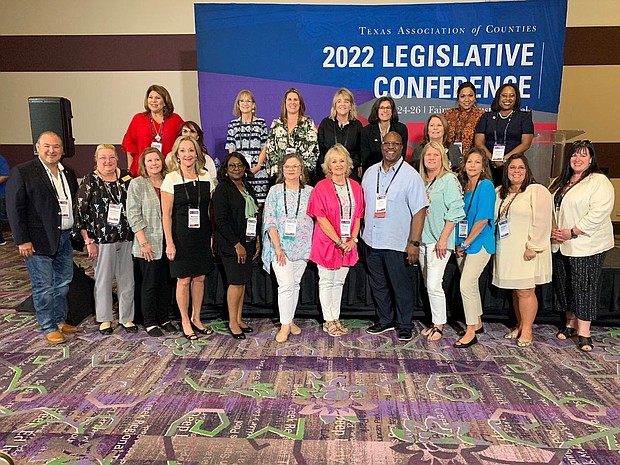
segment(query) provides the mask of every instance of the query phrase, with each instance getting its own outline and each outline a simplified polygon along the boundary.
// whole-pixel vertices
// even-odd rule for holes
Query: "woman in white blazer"
[[[551,236],[553,255],[553,280],[556,305],[559,310],[566,313],[566,328],[557,334],[558,339],[565,340],[577,334],[579,349],[588,353],[593,347],[590,330],[591,321],[596,318],[598,303],[600,277],[606,251],[614,247],[613,227],[610,216],[614,202],[614,189],[610,181],[600,170],[592,142],[588,140],[575,142],[567,155],[561,174],[551,183],[550,190],[554,197],[555,221]]]

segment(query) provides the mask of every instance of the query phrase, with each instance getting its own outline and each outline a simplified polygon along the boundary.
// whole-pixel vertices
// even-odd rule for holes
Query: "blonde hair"
[[[449,172],[451,172],[448,158],[447,151],[443,145],[437,142],[431,141],[425,145],[421,153],[419,172],[425,184],[428,182],[427,170],[424,164],[424,158],[429,149],[432,148],[436,150],[440,154],[441,158],[441,167],[439,172],[435,179],[437,179]]]
[[[350,102],[351,106],[348,117],[348,121],[353,121],[357,119],[357,112],[353,94],[349,90],[345,88],[340,88],[335,94],[332,101],[332,107],[330,115],[330,119],[335,120],[336,118],[336,104],[338,99],[344,97]]]
[[[331,148],[327,152],[325,156],[324,162],[321,166],[322,170],[326,177],[331,177],[329,166],[333,157],[337,155],[343,156],[347,164],[347,168],[345,176],[348,177],[353,169],[353,162],[347,149],[341,144],[337,143]]]
[[[253,94],[250,90],[244,89],[238,92],[234,105],[233,110],[233,114],[236,116],[241,116],[241,112],[239,102],[241,100],[242,96],[247,95],[251,99],[254,104],[254,108],[252,109],[252,113],[255,114],[257,108],[255,98]]]
[[[180,165],[178,157],[178,152],[180,144],[185,141],[190,141],[193,145],[195,149],[197,155],[196,164],[196,169],[197,173],[203,170],[205,165],[205,159],[204,155],[201,150],[199,142],[190,136],[179,136],[176,140],[169,155],[166,162],[169,172],[174,171],[180,169]]]

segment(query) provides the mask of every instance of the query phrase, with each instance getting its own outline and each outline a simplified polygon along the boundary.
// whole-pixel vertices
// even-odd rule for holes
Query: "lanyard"
[[[116,185],[119,196],[118,198],[114,195],[108,186],[108,182],[103,179],[103,177],[99,171],[97,171],[97,173],[110,197],[116,204],[122,204],[122,190],[120,185],[119,187],[118,176],[118,172],[119,171],[115,170],[116,179],[113,181]]]
[[[503,202],[507,199],[502,199],[498,208],[498,214],[496,222],[500,222],[498,221],[503,218],[507,218],[508,211],[511,205],[516,198],[519,192],[517,192],[507,204],[505,208],[502,211],[502,205],[505,203]]]
[[[352,205],[350,189],[349,185],[349,181],[345,178],[345,184],[347,188],[347,192],[348,196],[349,204],[348,203],[349,209],[349,214],[347,219],[350,219],[352,212],[353,205]],[[339,202],[341,219],[344,218],[344,210],[343,206],[342,201],[339,194],[338,193],[335,182],[332,181],[338,202]]]
[[[349,134],[349,132],[348,128],[350,125],[350,123],[348,123],[341,128],[340,128],[339,124],[335,118],[334,121],[334,134],[335,144],[339,143],[338,139],[338,135],[339,129],[341,133],[346,133],[344,140],[345,141],[341,143],[345,148],[347,145]]]
[[[498,144],[497,134],[497,130],[500,117],[502,119],[500,112],[497,112],[495,120],[495,124],[494,135],[495,144]],[[514,110],[508,118],[508,120],[504,131],[503,140],[503,145],[507,145],[506,144],[507,131],[512,118],[514,114]]]
[[[384,197],[387,197],[387,195],[392,183],[398,174],[404,162],[404,159],[402,159],[400,164],[390,182],[388,185],[384,194]],[[381,170],[381,166],[378,167],[377,178],[376,192],[378,196],[379,194],[379,182]]]
[[[569,191],[571,189],[577,184],[581,181],[581,177],[576,183],[569,183],[563,187],[557,190],[554,196],[554,206],[556,210],[559,210],[564,197]]]
[[[69,199],[65,186],[65,182],[63,172],[64,171],[59,168],[58,169],[58,175],[60,179],[65,199]],[[60,200],[60,197],[53,179],[52,180],[53,175],[51,172],[46,169],[47,173],[50,178],[51,183],[54,190],[58,199]]]
[[[465,217],[467,218],[469,214],[469,212],[473,203],[474,198],[478,185],[480,181],[480,177],[478,177],[474,189],[472,193],[471,199],[467,209]]]
[[[286,194],[287,189],[286,188],[286,182],[284,182],[283,187],[284,195],[284,199],[285,217],[288,218],[288,212]],[[301,183],[298,190],[297,208],[296,206],[295,218],[297,219],[300,207],[301,193]]]
[[[179,169],[180,174],[183,182],[183,186],[185,191],[188,204],[188,208],[191,208],[191,203],[189,194],[183,174],[181,169]],[[200,209],[201,195],[201,184],[198,173],[196,178],[198,191],[197,209]]]
[[[160,142],[162,138],[163,134],[165,119],[163,119],[158,132],[155,131],[155,125],[153,119],[151,115],[150,120],[152,135],[152,139],[154,139],[158,142]]]

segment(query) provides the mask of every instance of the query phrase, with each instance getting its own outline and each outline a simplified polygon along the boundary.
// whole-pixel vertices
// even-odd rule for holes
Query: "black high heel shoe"
[[[183,331],[183,335],[186,339],[190,341],[194,341],[199,339],[197,335],[195,333],[187,334],[186,335]]]
[[[244,332],[238,333],[234,333],[230,327],[229,326],[227,327],[230,334],[231,334],[234,339],[243,340],[241,339],[246,339],[246,336]]]
[[[190,323],[195,332],[205,335],[209,335],[213,334],[213,330],[209,327],[206,327],[202,329],[198,327],[192,322]]]
[[[462,343],[460,340],[454,343],[453,347],[461,349],[467,348],[473,346],[473,345],[478,343],[478,341],[477,336],[474,336],[470,341],[466,343]]]
[[[242,332],[247,334],[255,332],[254,331],[254,329],[250,326],[246,326],[248,327],[240,327],[240,328]]]

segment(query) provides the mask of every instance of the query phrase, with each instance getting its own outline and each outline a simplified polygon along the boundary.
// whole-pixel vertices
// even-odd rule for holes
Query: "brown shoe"
[[[63,333],[76,333],[79,327],[71,325],[67,323],[63,322],[58,325],[59,331]]]
[[[54,332],[46,333],[44,336],[47,341],[52,344],[59,344],[65,342],[65,338],[61,332],[59,331],[52,331]]]

